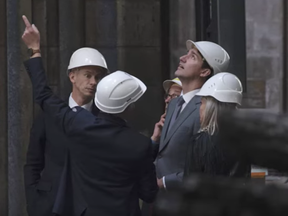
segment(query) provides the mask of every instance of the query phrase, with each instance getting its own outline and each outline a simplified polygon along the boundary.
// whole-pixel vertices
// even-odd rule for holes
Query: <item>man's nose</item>
[[[94,86],[98,84],[96,83],[98,83],[96,79],[92,78],[90,81],[90,84]]]
[[[180,62],[185,62],[186,60],[186,56],[188,55],[184,55],[179,58]]]

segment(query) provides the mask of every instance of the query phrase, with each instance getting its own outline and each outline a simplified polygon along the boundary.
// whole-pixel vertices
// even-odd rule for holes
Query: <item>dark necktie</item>
[[[169,126],[168,133],[175,122],[179,115],[182,108],[182,106],[185,102],[182,96],[178,99],[176,106],[176,107],[171,118],[171,120]]]

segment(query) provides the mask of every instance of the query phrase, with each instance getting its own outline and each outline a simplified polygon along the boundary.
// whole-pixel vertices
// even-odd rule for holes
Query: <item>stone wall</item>
[[[283,28],[284,24],[283,13],[284,12],[283,5],[284,7],[283,0],[277,0],[273,1],[273,5],[270,0],[246,0],[246,37],[247,59],[247,92],[244,97],[243,106],[247,108],[265,109],[275,112],[281,112],[283,108],[283,100],[288,100],[283,97],[283,76],[286,72],[283,68],[283,55],[284,51]]]

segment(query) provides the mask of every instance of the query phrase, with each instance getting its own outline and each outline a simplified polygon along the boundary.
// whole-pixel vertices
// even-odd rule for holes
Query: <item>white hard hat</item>
[[[182,84],[178,77],[175,78],[171,80],[165,80],[163,83],[163,87],[166,93],[167,91],[168,93],[169,88],[174,84],[176,84],[180,86],[181,88],[182,86]]]
[[[125,72],[121,71],[117,71],[105,77],[98,83],[94,101],[97,107],[102,111],[106,113],[114,114],[121,113],[132,103],[137,101],[145,92],[147,88],[143,82],[137,78]]]
[[[70,59],[70,61],[67,72],[69,75],[69,72],[71,69],[80,67],[85,66],[98,66],[108,70],[107,65],[105,59],[101,53],[97,50],[93,48],[84,47],[77,50],[73,53]]]
[[[196,95],[203,96],[210,96],[221,102],[232,103],[236,103],[240,105],[241,105],[242,97],[242,92],[243,90],[241,82],[235,75],[227,72],[222,72],[213,76],[205,82],[201,89]]]
[[[214,74],[216,74],[220,72],[226,71],[229,65],[230,59],[230,57],[226,50],[219,45],[215,43],[207,41],[203,41],[195,42],[188,40],[186,42],[186,46],[188,50],[193,49],[191,48],[196,47],[197,49],[201,54],[213,70]]]

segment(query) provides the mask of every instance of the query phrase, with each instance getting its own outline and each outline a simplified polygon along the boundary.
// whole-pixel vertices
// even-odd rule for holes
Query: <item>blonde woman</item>
[[[236,109],[238,105],[241,105],[242,97],[242,85],[239,79],[234,74],[223,72],[215,75],[208,80],[197,94],[198,96],[202,96],[200,111],[200,119],[201,127],[199,131],[192,139],[192,141],[188,147],[185,171],[184,175],[186,176],[192,173],[204,173],[210,175],[219,175],[244,177],[250,174],[250,166],[245,163],[240,163],[225,155],[221,149],[217,144],[216,140],[219,129],[218,126],[218,116],[221,111],[229,109]]]

